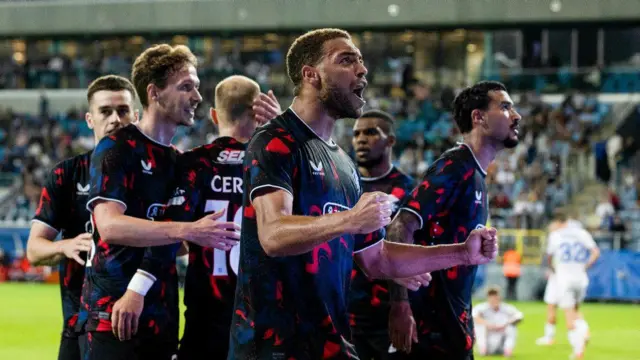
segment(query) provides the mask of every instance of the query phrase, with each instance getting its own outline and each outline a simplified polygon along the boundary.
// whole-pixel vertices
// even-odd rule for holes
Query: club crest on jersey
[[[183,204],[186,200],[184,196],[185,190],[179,189],[181,188],[176,188],[173,195],[169,200],[167,206],[179,206]]]
[[[349,210],[350,208],[346,206],[339,204],[331,202],[328,202],[324,204],[323,209],[323,214],[327,214],[336,213],[343,211]]]
[[[147,218],[153,221],[154,220],[158,217],[163,215],[165,211],[167,205],[158,203],[153,203],[155,204],[150,205],[147,211]]]
[[[325,175],[322,162],[319,161],[316,163],[312,161],[310,161],[309,160],[312,171],[312,174],[315,175],[319,176],[323,176]]]
[[[242,164],[244,159],[245,154],[245,150],[222,150],[216,159],[216,162],[224,164]]]
[[[144,160],[141,160],[141,163],[143,170],[142,172],[146,174],[151,175],[153,174],[151,170],[152,170],[152,163],[149,161],[145,162]]]
[[[87,185],[83,186],[79,183],[77,183],[76,186],[77,191],[77,195],[81,195],[85,196],[89,195],[90,184],[85,184]]]

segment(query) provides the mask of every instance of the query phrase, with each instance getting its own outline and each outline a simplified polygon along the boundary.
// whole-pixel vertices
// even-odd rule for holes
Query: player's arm
[[[259,242],[268,256],[288,256],[302,254],[310,251],[316,246],[347,233],[365,233],[373,231],[385,225],[390,221],[391,205],[386,194],[380,193],[370,193],[363,196],[352,210],[318,216],[303,216],[293,215],[293,203],[294,183],[299,172],[296,151],[297,145],[292,137],[275,131],[264,130],[256,134],[248,146],[244,166],[249,169],[244,191],[249,193],[250,206],[245,207],[245,216],[255,216],[257,224]]]
[[[79,253],[91,250],[91,235],[87,233],[79,235],[72,239],[64,239],[54,242],[69,210],[63,207],[68,205],[68,196],[65,196],[63,185],[67,182],[57,180],[67,174],[64,167],[65,163],[61,163],[49,172],[44,186],[41,191],[40,200],[31,227],[27,244],[26,258],[34,265],[56,265],[67,256],[84,265],[84,261],[79,257]]]
[[[457,196],[460,187],[465,186],[465,171],[461,166],[444,159],[440,159],[429,169],[421,183],[403,200],[399,212],[390,225],[387,238],[388,242],[414,244],[414,232],[422,228],[424,223],[423,219],[431,219],[439,215],[447,206],[451,199]],[[408,298],[407,288],[394,282],[390,282],[389,288],[391,300],[402,301]],[[451,263],[446,268],[456,264]]]
[[[253,204],[257,223],[259,240],[267,256],[289,256],[302,254],[313,250],[316,246],[347,233],[361,233],[389,221],[390,210],[386,216],[375,217],[376,212],[386,207],[390,209],[390,205],[385,194],[381,193],[369,193],[364,195],[355,207],[351,210],[319,216],[300,216],[292,215],[293,201],[292,195],[287,191],[269,187],[254,195]]]
[[[523,313],[513,306],[509,304],[504,304],[504,308],[505,307],[509,317],[506,325],[516,325],[520,323],[523,319],[524,317]]]
[[[434,271],[445,269],[453,266],[483,264],[493,259],[497,250],[496,229],[484,228],[472,231],[465,243],[429,246],[423,246],[383,241],[362,251],[355,254],[355,258],[362,269],[369,277],[390,279],[411,277]]]
[[[488,328],[492,327],[491,326],[488,321],[484,318],[482,312],[486,309],[487,305],[486,303],[482,303],[475,306],[474,306],[472,310],[472,314],[475,326],[476,325],[485,326]]]
[[[587,247],[590,251],[590,256],[585,265],[585,269],[589,269],[597,260],[600,256],[600,251],[596,243],[593,238],[588,232],[584,231],[585,240],[587,244]]]
[[[239,227],[231,223],[219,223],[215,221],[222,214],[212,214],[192,223],[176,222],[157,222],[137,218],[126,215],[126,201],[129,190],[126,186],[127,182],[125,177],[135,171],[134,165],[129,161],[130,155],[127,151],[121,151],[115,140],[108,137],[101,140],[93,153],[91,163],[91,192],[87,207],[93,214],[95,225],[101,236],[101,240],[109,244],[139,247],[166,245],[177,243],[184,240],[194,242],[204,246],[212,247],[220,242],[224,243],[231,242],[230,247],[237,241]]]

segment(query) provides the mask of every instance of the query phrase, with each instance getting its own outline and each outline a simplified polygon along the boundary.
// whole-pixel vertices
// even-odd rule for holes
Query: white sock
[[[553,339],[555,336],[556,327],[555,324],[547,323],[546,322],[544,329],[544,337],[549,339]]]
[[[571,344],[573,351],[574,354],[580,354],[583,352],[584,346],[584,338],[578,329],[574,329],[569,331],[568,334],[569,343]]]
[[[583,319],[578,319],[574,322],[576,329],[577,330],[578,330],[583,337],[586,337],[589,331],[589,327],[587,322]]]

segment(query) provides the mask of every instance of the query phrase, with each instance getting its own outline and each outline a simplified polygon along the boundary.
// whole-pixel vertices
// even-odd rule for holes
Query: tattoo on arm
[[[415,215],[407,211],[401,211],[391,224],[387,227],[387,240],[391,242],[413,244],[414,240],[413,235],[419,226],[419,220]],[[408,301],[408,293],[406,288],[390,280],[389,283],[389,292],[391,301],[401,302],[402,301]]]

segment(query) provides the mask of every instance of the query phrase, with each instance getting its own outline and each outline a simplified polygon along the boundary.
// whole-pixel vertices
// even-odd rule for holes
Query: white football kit
[[[585,296],[589,281],[586,270],[586,264],[590,256],[591,251],[597,246],[591,235],[586,230],[572,226],[568,226],[554,231],[550,234],[547,249],[547,254],[552,256],[552,260],[554,268],[554,276],[555,288],[557,297],[556,302],[559,307],[564,309],[573,307],[583,301]],[[545,302],[554,299],[548,299],[545,293]]]
[[[516,326],[507,324],[515,320],[522,320],[523,314],[513,306],[505,303],[501,303],[498,309],[494,310],[487,301],[473,307],[472,313],[474,318],[480,317],[490,324],[501,326],[505,326],[502,331],[490,331],[484,325],[475,324],[475,328],[476,342],[480,353],[484,355],[499,354],[506,353],[510,354],[514,350],[517,334]]]

